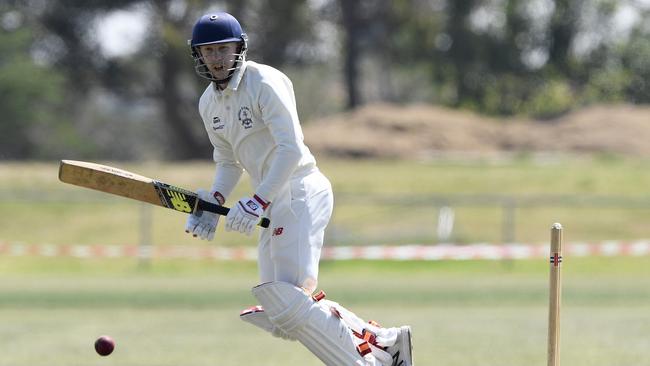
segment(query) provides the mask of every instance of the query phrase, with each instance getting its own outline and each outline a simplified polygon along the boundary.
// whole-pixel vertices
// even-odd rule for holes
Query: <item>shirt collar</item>
[[[220,93],[229,94],[237,90],[242,79],[248,62],[244,60],[239,68],[234,71],[231,78],[228,83],[226,89],[221,90],[217,87],[216,83],[213,83],[213,87],[216,92]]]
[[[240,67],[236,70],[235,71],[229,83],[229,84],[228,88],[234,90],[232,91],[236,91],[243,77],[245,71],[247,67],[247,61],[243,60]]]

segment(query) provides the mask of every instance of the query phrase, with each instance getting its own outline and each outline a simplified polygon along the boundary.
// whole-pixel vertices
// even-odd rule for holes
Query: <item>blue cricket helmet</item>
[[[240,24],[237,19],[228,13],[224,12],[217,12],[203,15],[193,27],[192,37],[190,45],[193,47],[209,44],[233,42],[243,42],[246,37]]]
[[[195,70],[199,76],[218,83],[227,83],[235,70],[242,66],[248,46],[248,38],[237,19],[229,13],[223,12],[215,12],[202,15],[194,26],[192,32],[192,37],[188,42],[191,48],[191,54],[195,61]],[[238,53],[234,55],[236,57],[235,64],[228,78],[224,79],[218,79],[214,78],[202,60],[198,47],[202,45],[225,43],[230,42],[240,42],[240,47]]]

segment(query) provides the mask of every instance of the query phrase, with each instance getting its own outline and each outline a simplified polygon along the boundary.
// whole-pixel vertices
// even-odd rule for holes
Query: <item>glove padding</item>
[[[269,204],[258,196],[256,195],[253,197],[245,197],[240,200],[231,208],[226,218],[225,231],[238,231],[247,235],[250,235],[255,227],[259,222],[265,209]]]
[[[220,216],[214,213],[200,210],[195,214],[190,214],[187,219],[185,230],[187,233],[191,233],[194,237],[198,237],[202,240],[212,241],[214,237],[217,224]],[[200,199],[219,205],[223,204],[217,201],[208,191],[201,189],[197,191],[197,195]]]

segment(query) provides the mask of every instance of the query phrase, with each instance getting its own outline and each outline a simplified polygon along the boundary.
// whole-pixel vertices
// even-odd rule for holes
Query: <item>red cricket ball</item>
[[[99,337],[95,342],[94,346],[97,353],[102,356],[106,356],[110,355],[113,351],[115,347],[115,343],[113,339],[109,336],[104,335],[104,336]]]

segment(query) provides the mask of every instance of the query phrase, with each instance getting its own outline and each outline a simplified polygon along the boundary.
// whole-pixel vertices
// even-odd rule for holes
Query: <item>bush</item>
[[[562,80],[551,80],[538,89],[534,91],[530,99],[523,105],[523,112],[530,115],[535,118],[542,119],[550,119],[568,112],[572,107],[576,98],[571,88],[568,83]]]

